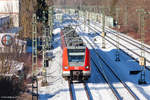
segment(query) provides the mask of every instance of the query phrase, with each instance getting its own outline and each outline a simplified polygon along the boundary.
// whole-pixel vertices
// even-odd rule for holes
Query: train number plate
[[[80,68],[78,67],[74,67],[75,70],[78,70]]]

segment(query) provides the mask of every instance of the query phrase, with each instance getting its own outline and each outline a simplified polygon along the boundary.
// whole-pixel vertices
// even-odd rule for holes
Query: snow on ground
[[[101,37],[96,35],[95,33],[90,30],[88,31],[88,27],[85,27],[85,32],[81,32],[83,33],[79,35],[82,37],[85,37],[94,44],[96,49],[98,49],[99,53],[112,65],[112,69],[116,71],[115,72],[131,89],[138,97],[141,100],[150,100],[150,75],[149,71],[146,70],[146,80],[148,84],[144,85],[138,85],[138,79],[140,78],[140,74],[135,75],[131,75],[128,73],[132,70],[140,70],[140,65],[131,58],[122,52],[120,52],[120,62],[116,62],[115,60],[115,56],[116,48],[111,44],[106,41],[107,47],[106,45],[106,49],[101,49]],[[70,100],[70,96],[69,91],[68,82],[63,79],[61,75],[62,50],[60,44],[61,46],[60,39],[60,33],[59,35],[60,30],[63,26],[64,25],[66,26],[73,22],[68,20],[60,26],[58,25],[60,24],[55,22],[54,39],[54,48],[53,52],[55,57],[52,61],[49,62],[49,67],[47,68],[47,72],[49,76],[48,79],[49,86],[43,87],[40,86],[39,89],[40,100]],[[89,88],[91,94],[92,100],[116,100],[116,99],[113,94],[109,87],[104,80],[94,67],[92,60],[91,62],[91,69],[92,73],[90,78],[87,82],[87,84]],[[78,100],[85,100],[85,93],[83,94],[84,91],[82,86],[79,84],[74,85],[76,98]],[[81,25],[81,30],[84,31],[84,25]],[[113,83],[114,82],[112,79],[112,83],[117,85],[118,83],[117,82]],[[99,41],[94,41],[95,36],[98,40]],[[127,46],[131,46],[130,44],[126,44]],[[118,90],[120,88],[119,84],[118,86]],[[99,62],[98,58],[96,62]],[[138,50],[135,52],[139,52]],[[115,37],[112,38],[116,39]],[[90,34],[88,34],[89,31]],[[93,55],[93,53],[90,54]],[[127,99],[130,100],[130,99],[131,98]]]
[[[132,97],[124,87],[118,80],[105,65],[106,64],[103,64],[101,60],[98,60],[98,57],[94,56],[97,55],[93,52],[90,52],[91,55],[97,63],[99,61],[102,63],[98,65],[101,66],[101,71],[103,68],[103,72],[107,78],[116,89],[118,92],[120,96],[120,98],[124,98],[122,99],[127,100],[129,99],[132,100],[133,99],[134,100]],[[106,56],[105,60],[108,62],[109,59],[106,59],[107,58],[109,58],[107,57]],[[99,55],[103,55],[104,58],[105,54],[101,54]],[[98,50],[98,48],[96,47],[94,48]],[[85,37],[85,38],[89,39],[86,37]],[[110,61],[109,60],[110,63],[112,65]]]
[[[95,36],[97,35],[90,31],[89,29],[89,31],[91,35],[87,35],[85,32],[85,36],[90,39],[90,42],[91,40],[94,44],[95,41],[94,41],[93,37],[97,37],[97,40],[100,40],[98,41],[96,41],[95,45],[97,46],[94,48],[98,48],[100,49],[105,53],[105,57],[103,56],[105,59],[106,57],[108,61],[111,61],[111,64],[115,65],[117,65],[113,67],[113,71],[114,69],[115,71],[123,81],[125,81],[128,85],[133,91],[140,99],[141,100],[149,100],[150,98],[150,92],[149,94],[150,88],[150,80],[149,78],[150,74],[148,70],[146,70],[146,80],[148,84],[146,85],[138,85],[138,79],[140,78],[140,74],[136,75],[131,75],[130,76],[129,71],[134,70],[140,70],[140,67],[138,63],[133,60],[128,56],[122,52],[121,53],[120,57],[121,61],[120,62],[116,62],[115,60],[115,56],[116,48],[111,44],[107,42],[106,41],[107,46],[105,47],[108,49],[101,49],[101,43],[102,44],[101,42],[102,40],[100,36]],[[84,25],[82,25],[82,29],[84,29]],[[130,46],[130,44],[127,44],[125,45]],[[122,44],[125,42],[121,42]]]
[[[53,53],[55,57],[52,61],[49,61],[49,68],[48,66],[47,71],[48,79],[47,77],[48,83],[50,85],[43,87],[40,86],[39,91],[39,93],[40,97],[39,95],[40,100],[69,100],[70,98],[69,90],[67,81],[65,81],[62,77],[61,72],[62,74],[61,70],[62,54],[62,50],[60,44],[61,46],[60,41],[60,28],[56,28],[54,31],[54,40],[58,40],[54,42],[53,41],[54,47]]]
[[[134,52],[139,54],[140,56],[141,52],[140,48],[137,48],[142,46],[134,43],[136,43],[139,42],[137,43],[141,44],[139,41],[135,40],[132,38],[124,34],[120,33],[118,34],[120,34],[126,37],[127,37],[126,40],[129,38],[130,39],[136,42],[131,42],[130,40],[130,42],[138,46],[138,47],[133,46],[133,45],[128,43],[125,41],[121,39],[119,39],[119,42],[124,45],[131,50],[135,51]],[[106,32],[107,34],[107,36],[109,36],[105,38],[111,41],[114,41],[109,38],[108,37],[110,37],[114,39],[115,41],[117,39],[115,35],[111,33]],[[127,53],[133,56],[134,56],[138,61],[139,57],[131,52],[125,48],[121,46],[120,47],[120,48],[126,51],[127,52],[129,52]],[[95,26],[95,24],[90,24],[90,25],[95,27],[97,29],[101,31],[101,28],[97,27],[102,25],[98,24]],[[145,52],[145,56],[147,60],[148,58],[150,61],[150,54],[147,52]],[[113,29],[107,28],[105,29],[110,32],[116,32],[112,30]],[[144,49],[148,51],[150,50],[150,49],[147,48],[150,48],[150,46],[149,46],[145,44],[146,47],[149,47]],[[147,64],[146,62],[147,66],[150,66],[150,63],[147,62]],[[125,39],[124,37],[123,39]]]
[[[75,82],[74,87],[76,98],[76,100],[88,100],[87,95],[86,97],[86,93],[84,89],[84,85],[81,83],[76,83]],[[81,95],[82,93],[82,97]]]

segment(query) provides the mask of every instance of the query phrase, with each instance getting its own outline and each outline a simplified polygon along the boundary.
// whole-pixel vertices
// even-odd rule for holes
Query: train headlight
[[[85,69],[89,69],[89,66],[85,66]]]
[[[65,66],[64,69],[68,69],[68,66]]]

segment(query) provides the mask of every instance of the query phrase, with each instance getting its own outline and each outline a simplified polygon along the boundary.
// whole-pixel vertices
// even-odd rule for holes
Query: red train
[[[62,75],[65,79],[74,80],[86,80],[90,77],[91,73],[90,62],[90,53],[88,48],[84,45],[83,41],[76,32],[71,26],[67,27],[66,26],[63,30],[62,28],[61,35],[61,39],[63,52],[62,57]]]

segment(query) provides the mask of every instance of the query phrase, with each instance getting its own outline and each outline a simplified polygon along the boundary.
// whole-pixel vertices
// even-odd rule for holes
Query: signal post
[[[141,67],[141,73],[140,78],[138,82],[140,84],[147,84],[146,80],[145,79],[145,69],[146,65],[145,52],[145,48],[144,44],[145,38],[145,28],[144,30],[145,26],[145,15],[146,15],[150,14],[150,12],[147,12],[143,9],[139,9],[135,10],[139,13],[139,23],[140,23],[139,27],[140,31],[139,30],[141,37],[141,55],[139,59],[139,64]]]

